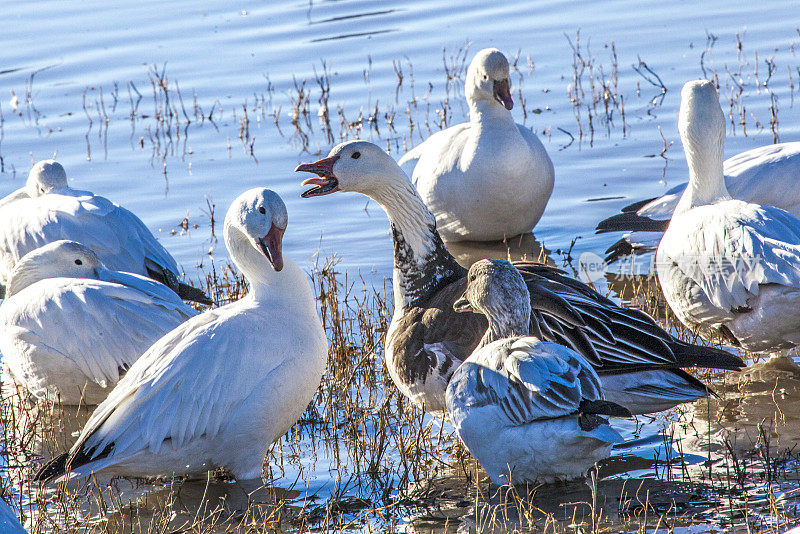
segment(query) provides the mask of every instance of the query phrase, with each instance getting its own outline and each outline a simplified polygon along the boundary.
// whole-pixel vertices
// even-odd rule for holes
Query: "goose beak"
[[[494,82],[494,98],[508,110],[512,110],[514,103],[510,91],[509,79]]]
[[[304,191],[300,196],[306,198],[327,195],[339,191],[339,183],[333,172],[333,166],[340,156],[336,155],[325,158],[313,163],[302,164],[295,168],[295,172],[309,172],[318,175],[318,177],[305,179],[301,185],[311,185],[316,186],[311,189]]]
[[[276,272],[281,271],[283,267],[282,248],[282,238],[286,228],[279,228],[273,224],[265,237],[256,239],[258,246],[270,263]]]
[[[474,310],[468,300],[465,294],[462,294],[462,296],[454,302],[453,307],[454,311],[459,312],[473,312]]]

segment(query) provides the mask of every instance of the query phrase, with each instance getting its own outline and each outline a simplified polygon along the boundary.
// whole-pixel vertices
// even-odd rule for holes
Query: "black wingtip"
[[[632,211],[618,214],[608,218],[598,223],[596,227],[596,233],[600,234],[603,233],[619,231],[644,231],[665,232],[669,224],[670,220],[656,220],[641,216]]]
[[[177,293],[182,300],[200,303],[206,305],[212,305],[213,301],[200,289],[185,283],[179,281],[174,274],[166,270],[146,267],[148,275],[152,279],[165,285]]]
[[[603,415],[614,417],[632,417],[632,413],[625,407],[609,401],[603,400],[592,400],[582,399],[579,407],[579,411],[586,414]]]
[[[745,367],[745,362],[738,356],[722,349],[691,344],[675,340],[670,347],[674,354],[679,367],[692,367],[707,368],[727,370],[738,370]]]
[[[206,305],[212,305],[213,301],[200,289],[182,282],[178,282],[177,292],[181,299]]]
[[[42,482],[46,483],[60,476],[64,475],[67,471],[67,464],[70,454],[65,452],[51,460],[41,467],[34,476],[33,480],[37,482]]]
[[[638,201],[633,203],[626,206],[621,209],[621,212],[625,213],[634,212],[638,212],[641,208],[661,197],[655,197],[651,198]]]

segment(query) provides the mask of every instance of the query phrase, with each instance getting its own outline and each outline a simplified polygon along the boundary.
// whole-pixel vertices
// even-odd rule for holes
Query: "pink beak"
[[[333,172],[333,167],[340,156],[334,155],[320,160],[314,163],[302,164],[295,168],[295,172],[309,172],[317,175],[318,177],[309,178],[303,181],[301,185],[311,185],[316,186],[311,189],[306,191],[300,195],[304,198],[308,198],[314,196],[320,196],[339,191],[339,183]]]
[[[510,91],[509,83],[507,79],[502,81],[494,83],[494,95],[496,100],[502,104],[503,104],[506,109],[512,110],[514,103]]]
[[[282,239],[286,228],[279,228],[273,224],[265,237],[258,239],[258,243],[261,250],[276,272],[281,271],[283,267],[282,248]]]

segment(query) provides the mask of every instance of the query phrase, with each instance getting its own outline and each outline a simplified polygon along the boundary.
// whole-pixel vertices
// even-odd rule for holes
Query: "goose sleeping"
[[[800,221],[785,210],[732,199],[725,185],[722,162],[725,133],[725,121],[714,85],[705,80],[687,82],[683,88],[678,126],[689,168],[690,185],[682,195],[658,248],[656,265],[659,281],[668,304],[682,322],[691,328],[699,326],[717,329],[729,341],[749,351],[781,351],[800,344]]]
[[[509,62],[498,49],[484,49],[476,54],[467,71],[465,90],[469,111],[469,122],[454,126],[434,134],[400,159],[400,165],[415,161],[412,179],[425,203],[436,218],[438,231],[445,241],[481,241],[498,240],[531,231],[542,216],[554,186],[554,172],[553,165],[542,143],[529,128],[515,123],[510,111],[513,106],[509,77]]]
[[[334,147],[328,157],[314,163],[300,165],[296,170],[317,174],[303,183],[315,187],[302,193],[305,198],[345,191],[364,193],[381,205],[388,215],[394,244],[394,313],[386,340],[386,364],[396,386],[416,404],[433,413],[443,413],[445,409],[445,389],[454,371],[474,350],[487,328],[486,318],[476,313],[455,314],[453,304],[465,290],[467,273],[446,250],[436,228],[436,222],[405,174],[391,157],[373,143],[352,140]],[[558,269],[533,263],[515,262],[530,292],[532,308],[530,334],[542,340],[563,344],[581,354],[594,366],[601,378],[606,399],[637,413],[658,411],[708,395],[707,387],[680,368],[685,367],[739,368],[743,365],[740,359],[724,351],[686,344],[671,337],[644,313],[620,307],[583,284],[566,276]]]
[[[773,206],[783,209],[796,217],[800,217],[800,165],[800,142],[790,142],[760,147],[746,151],[728,159],[722,163],[725,186],[732,198],[755,204]],[[687,187],[687,182],[674,187],[659,197],[638,202],[624,208],[621,213],[600,222],[597,227],[597,233],[617,231],[629,232],[607,250],[606,261],[611,262],[629,254],[640,254],[650,252],[656,249],[678,203]]]
[[[28,253],[18,262],[7,281],[6,298],[0,308],[0,348],[3,364],[15,379],[39,399],[48,399],[71,405],[100,403],[117,383],[121,375],[158,339],[197,312],[166,286],[143,276],[110,270],[104,266],[93,252],[83,245],[72,241],[56,241]]]
[[[327,358],[327,342],[307,277],[296,264],[282,255],[282,238],[288,222],[284,202],[272,190],[256,188],[241,194],[229,208],[224,223],[225,242],[231,257],[250,284],[249,293],[240,300],[193,317],[160,339],[135,362],[103,403],[94,411],[71,450],[47,464],[37,475],[38,480],[54,479],[70,471],[73,477],[100,471],[112,476],[198,475],[222,466],[239,481],[261,477],[263,460],[270,445],[288,431],[308,406],[320,382]]]
[[[60,240],[72,240],[88,246],[108,268],[148,276],[169,286],[185,299],[210,304],[210,300],[198,289],[178,281],[181,275],[175,260],[153,235],[142,221],[133,213],[103,197],[91,193],[70,188],[63,167],[54,160],[39,161],[31,170],[25,186],[0,200],[0,281],[4,284],[17,261],[27,253],[48,243]]]
[[[600,380],[592,367],[580,354],[560,344],[540,340],[527,334],[530,323],[531,298],[520,272],[507,260],[482,260],[470,266],[466,291],[454,304],[455,311],[483,313],[487,318],[489,326],[478,346],[453,374],[446,391],[447,410],[460,438],[496,484],[566,480],[583,476],[596,462],[609,456],[612,444],[623,442],[622,436],[600,415],[630,416],[629,412],[620,406],[604,401]]]

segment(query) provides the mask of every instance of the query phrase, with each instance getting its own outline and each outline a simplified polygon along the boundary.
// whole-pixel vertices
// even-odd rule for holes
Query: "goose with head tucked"
[[[56,241],[25,254],[8,277],[5,300],[0,308],[0,349],[3,365],[17,381],[39,399],[58,400],[65,405],[98,404],[105,398],[127,369],[157,340],[197,312],[166,286],[143,276],[108,269],[88,247],[72,241]]]
[[[221,466],[238,480],[260,478],[267,448],[292,427],[308,406],[320,383],[327,357],[327,342],[307,276],[294,262],[282,255],[282,238],[287,225],[287,209],[279,196],[269,189],[256,188],[246,191],[234,200],[227,213],[224,226],[225,242],[231,257],[251,285],[248,294],[240,300],[195,316],[161,338],[135,362],[103,403],[92,414],[72,449],[44,466],[36,476],[40,481],[61,477],[71,470],[71,476],[84,476],[96,471],[113,476],[199,475]]]
[[[169,286],[185,299],[210,304],[210,300],[198,289],[179,281],[181,274],[176,261],[135,214],[99,195],[69,187],[64,167],[51,159],[34,164],[24,187],[10,194],[0,202],[0,282],[5,284],[11,271],[22,256],[33,250],[53,241],[70,240],[82,243],[91,249],[109,269],[130,272],[150,277]]]
[[[388,215],[394,246],[394,311],[386,342],[386,363],[393,380],[401,392],[428,411],[440,414],[445,411],[445,389],[453,372],[478,344],[487,328],[486,317],[474,313],[456,314],[451,308],[466,286],[466,272],[446,249],[437,231],[436,221],[402,170],[390,156],[374,144],[362,141],[349,141],[334,147],[327,158],[296,168],[317,175],[304,181],[304,185],[314,185],[301,196],[312,197],[343,191],[361,192],[379,203]],[[687,344],[673,338],[643,312],[623,308],[555,268],[528,262],[515,262],[531,295],[530,334],[540,339],[563,344],[581,354],[594,366],[601,378],[606,398],[637,414],[658,411],[708,395],[707,387],[680,368],[685,367],[739,368],[743,365],[740,359],[724,351]]]
[[[425,203],[435,216],[441,237],[446,241],[481,241],[498,240],[531,231],[542,216],[554,186],[554,172],[553,165],[542,143],[529,128],[515,123],[511,111],[513,104],[510,87],[508,59],[499,50],[491,48],[479,51],[469,65],[465,82],[466,99],[469,106],[469,122],[456,125],[434,134],[399,160],[400,165],[415,161],[412,179]]]
[[[781,351],[800,345],[800,220],[782,209],[732,199],[725,185],[722,162],[725,134],[725,118],[719,103],[716,87],[710,81],[688,81],[683,88],[678,125],[689,168],[690,180],[676,207],[656,253],[656,265],[659,281],[668,304],[682,322],[691,328],[699,326],[718,330],[728,341],[749,351]]]
[[[520,272],[507,260],[482,260],[470,266],[465,293],[453,304],[456,311],[481,313],[487,317],[489,326],[478,346],[453,374],[446,391],[447,410],[460,438],[496,484],[567,480],[583,476],[596,462],[609,456],[612,444],[624,441],[602,415],[631,416],[625,408],[604,400],[600,380],[591,365],[577,352],[560,344],[544,341],[527,335],[530,322],[531,298]]]

